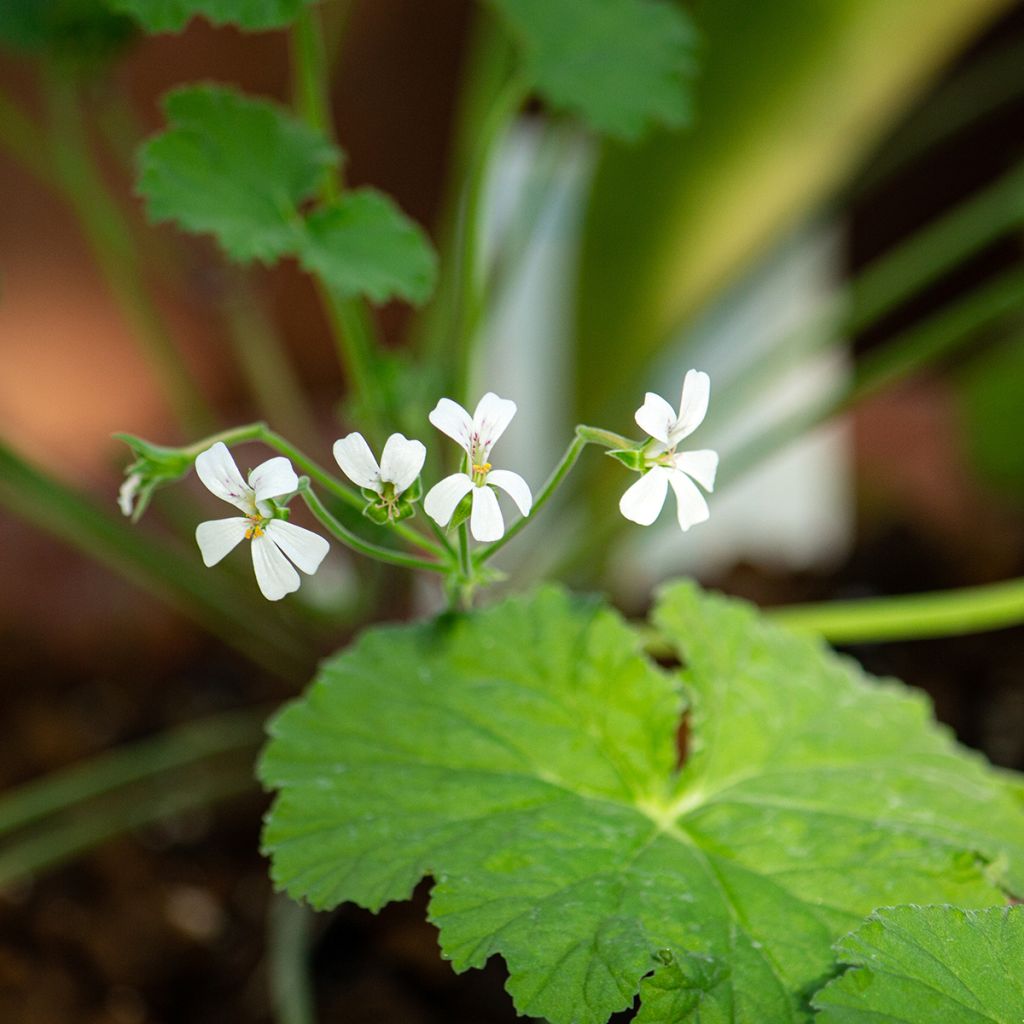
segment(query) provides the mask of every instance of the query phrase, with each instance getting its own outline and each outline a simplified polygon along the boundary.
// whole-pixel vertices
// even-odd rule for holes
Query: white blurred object
[[[674,396],[691,366],[707,371],[713,380],[709,421],[691,437],[692,447],[717,449],[722,472],[727,474],[730,454],[783,418],[813,406],[849,378],[849,364],[843,346],[830,345],[811,355],[793,333],[827,305],[839,274],[839,238],[836,229],[813,224],[796,232],[723,296],[681,343],[667,348],[644,384],[649,391]],[[711,519],[683,535],[669,509],[651,528],[625,524],[611,563],[618,597],[627,602],[642,600],[660,580],[683,574],[712,577],[741,560],[774,569],[807,569],[836,562],[849,547],[853,533],[851,444],[846,426],[838,421],[807,434],[722,491],[709,496]],[[487,328],[477,391],[493,388],[520,403],[518,428],[503,442],[507,456],[537,489],[570,440],[571,328],[576,256],[586,188],[593,168],[592,149],[581,143],[565,143],[531,239]],[[539,130],[524,123],[511,133],[488,183],[488,250],[515,229],[516,211],[537,175]],[[716,404],[740,369],[769,354],[782,367],[729,423],[717,420]],[[642,432],[631,422],[593,424],[639,438]],[[546,539],[551,545],[573,534],[561,521]],[[622,491],[635,479],[623,469]],[[635,396],[636,408],[643,403],[644,387]]]

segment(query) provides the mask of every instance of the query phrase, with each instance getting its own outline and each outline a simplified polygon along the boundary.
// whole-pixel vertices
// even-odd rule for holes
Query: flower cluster
[[[289,459],[280,455],[260,464],[244,479],[226,445],[218,440],[194,459],[198,477],[213,494],[236,507],[243,515],[199,524],[195,536],[205,565],[216,565],[243,540],[249,540],[257,584],[265,597],[274,602],[299,589],[301,573],[314,574],[330,548],[326,539],[289,521],[288,501],[309,484],[298,477]],[[613,437],[611,454],[641,476],[623,494],[619,507],[626,519],[648,526],[660,515],[670,486],[676,497],[678,522],[683,531],[707,519],[710,511],[701,489],[712,491],[719,458],[713,450],[677,451],[679,444],[704,421],[711,392],[709,375],[693,369],[686,374],[678,411],[657,394],[647,393],[634,418],[649,438],[636,444],[605,432],[599,443]],[[506,528],[497,494],[504,491],[525,519],[535,505],[530,487],[520,474],[492,466],[492,451],[517,411],[515,403],[489,392],[482,397],[472,414],[451,399],[442,398],[428,416],[430,423],[462,447],[462,467],[433,485],[423,499],[424,512],[443,530],[468,524],[468,532],[477,542],[492,543],[505,536]],[[356,431],[336,441],[332,450],[339,468],[362,492],[365,516],[378,525],[391,525],[413,516],[422,492],[420,477],[428,453],[423,443],[395,432],[387,439],[378,462],[364,437]],[[183,450],[163,449],[126,437],[138,456],[118,496],[123,513],[137,518],[154,488],[186,471],[190,460]],[[352,534],[321,516],[332,532],[358,548]],[[550,483],[542,497],[546,498],[554,487]]]

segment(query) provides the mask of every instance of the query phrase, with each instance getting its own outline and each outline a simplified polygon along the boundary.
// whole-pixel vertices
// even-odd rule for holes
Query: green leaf
[[[49,55],[61,60],[82,64],[99,63],[114,57],[136,34],[135,26],[130,20],[112,12],[99,0],[4,0],[0,5],[0,45],[35,55]]]
[[[146,199],[149,216],[156,221],[171,220],[192,232],[213,234],[230,257],[243,263],[256,259],[269,263],[302,247],[305,228],[299,212],[300,203],[313,197],[327,169],[338,163],[339,153],[328,141],[273,102],[246,97],[226,88],[210,85],[184,87],[170,93],[164,101],[170,128],[142,147],[139,189]]]
[[[981,911],[938,906],[926,907],[903,906],[878,910],[859,928],[836,945],[840,961],[853,966],[814,997],[818,1024],[877,1024],[886,1020],[913,1024],[1019,1024],[1024,1018],[1024,907],[999,907]]]
[[[696,35],[686,13],[666,0],[509,0],[490,0],[521,45],[526,78],[553,106],[580,116],[599,132],[625,140],[636,140],[655,124],[674,128],[689,122],[691,111],[688,80],[692,75]]]
[[[500,953],[510,967],[508,987],[520,1012],[563,1024],[597,1024],[632,1003],[643,982],[642,1024],[719,1020],[742,1024],[808,1020],[808,997],[835,968],[831,944],[880,904],[947,901],[978,907],[1003,901],[997,882],[1024,892],[1024,816],[1005,783],[931,721],[927,701],[894,684],[878,684],[813,642],[771,627],[749,607],[678,585],[662,595],[657,624],[686,657],[685,692],[691,701],[687,764],[676,770],[682,696],[677,679],[643,658],[633,630],[608,608],[550,589],[476,613],[422,625],[373,630],[324,667],[310,693],[275,719],[260,771],[265,784],[279,791],[264,834],[275,884],[320,909],[350,900],[372,909],[408,896],[424,874],[435,878],[430,909],[444,954],[460,972]]]
[[[152,33],[180,31],[194,16],[201,15],[215,25],[232,24],[247,30],[258,30],[282,27],[296,18],[304,3],[312,3],[316,0],[107,0],[110,7],[133,17],[147,31]]]
[[[300,254],[300,261],[305,269],[318,274],[341,295],[364,294],[377,304],[399,297],[417,304],[424,302],[432,291],[436,275],[436,260],[434,252],[424,233],[386,196],[372,189],[364,189],[344,194],[330,205],[310,215]]]

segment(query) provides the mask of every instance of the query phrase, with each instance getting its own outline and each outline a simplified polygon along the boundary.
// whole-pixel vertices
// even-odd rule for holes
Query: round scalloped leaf
[[[213,234],[228,255],[238,261],[260,260],[268,263],[299,250],[305,231],[298,207],[315,193],[328,169],[341,159],[335,147],[276,103],[246,96],[222,86],[198,85],[175,89],[163,99],[169,123],[167,130],[144,145],[140,157],[139,191],[145,197],[149,216],[155,221],[172,220],[190,232]]]
[[[925,700],[897,685],[878,683],[816,644],[766,624],[751,608],[680,585],[663,594],[656,621],[685,658],[684,689],[691,702],[688,758],[680,771],[675,767],[682,700],[677,678],[647,661],[631,628],[607,607],[550,589],[475,613],[421,625],[374,629],[324,667],[310,692],[275,719],[260,770],[264,784],[278,791],[263,837],[276,885],[322,909],[350,900],[372,909],[408,896],[422,876],[434,877],[429,917],[438,925],[442,952],[460,972],[500,953],[509,965],[508,988],[520,1012],[562,1024],[599,1024],[643,995],[638,1023],[661,1024],[722,1020],[737,1024],[809,1020],[809,997],[834,970],[833,942],[880,904],[947,901],[978,907],[1003,901],[997,882],[1019,885],[1024,867],[1024,815],[999,778],[933,723]]]
[[[885,1020],[910,1024],[1019,1024],[1024,1018],[1024,908],[1018,906],[973,910],[944,906],[921,907],[906,906],[879,909],[866,922],[835,945],[839,959],[851,968],[814,997],[817,1024],[877,1024]]]

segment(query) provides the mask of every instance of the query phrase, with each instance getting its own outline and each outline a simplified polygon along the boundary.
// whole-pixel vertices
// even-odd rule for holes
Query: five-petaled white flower
[[[290,461],[284,457],[274,457],[251,470],[247,484],[225,444],[218,442],[195,458],[197,475],[212,493],[240,509],[245,516],[200,523],[196,531],[196,537],[205,565],[209,567],[219,562],[244,539],[252,540],[251,550],[254,569],[259,588],[267,599],[275,601],[298,589],[300,578],[291,563],[310,576],[316,571],[329,550],[329,543],[317,534],[274,516],[274,510],[268,499],[291,493],[298,488],[298,480]]]
[[[400,433],[393,433],[385,443],[379,466],[362,434],[355,432],[335,442],[333,450],[336,461],[345,474],[358,486],[375,492],[386,505],[393,506],[404,491],[410,487],[420,474],[425,460],[426,448],[420,441],[408,439]]]
[[[622,494],[619,509],[627,519],[645,526],[654,523],[661,511],[670,485],[675,493],[679,526],[684,530],[709,518],[708,504],[694,480],[709,492],[713,490],[719,455],[710,449],[676,453],[676,447],[702,423],[706,415],[710,393],[710,378],[705,372],[690,370],[685,377],[678,414],[661,396],[648,392],[642,407],[636,411],[635,420],[655,441],[644,449],[644,467],[641,477]]]
[[[476,540],[486,542],[498,540],[504,535],[504,522],[493,487],[502,488],[513,500],[524,517],[529,515],[532,505],[532,494],[526,481],[518,474],[510,471],[492,469],[489,459],[493,446],[505,430],[517,410],[515,403],[489,392],[480,399],[472,418],[464,408],[450,399],[442,398],[428,417],[432,424],[461,445],[469,458],[468,472],[453,473],[432,487],[425,497],[423,510],[442,527],[449,523],[460,501],[472,491],[470,530]]]

